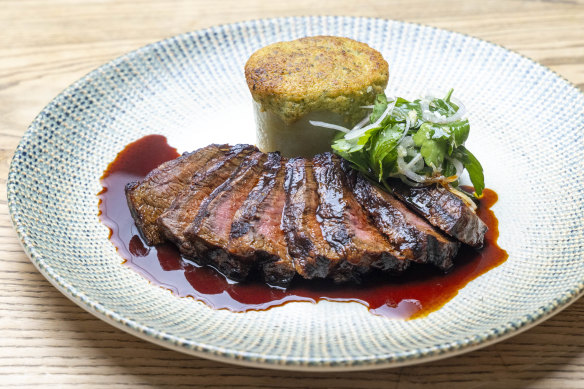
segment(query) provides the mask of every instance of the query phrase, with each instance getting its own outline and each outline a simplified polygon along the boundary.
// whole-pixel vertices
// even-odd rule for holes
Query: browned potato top
[[[387,84],[389,74],[388,65],[379,52],[364,43],[349,38],[329,36],[304,37],[293,41],[275,43],[260,49],[251,56],[245,66],[245,73],[248,86],[254,99],[261,104],[262,109],[276,112],[284,121],[291,123],[311,111],[329,110],[345,116],[346,121],[351,122],[365,114],[358,106],[372,104],[376,94],[383,92]]]

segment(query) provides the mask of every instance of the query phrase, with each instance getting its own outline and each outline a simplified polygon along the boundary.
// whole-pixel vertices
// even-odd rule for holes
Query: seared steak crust
[[[286,165],[286,175],[284,185],[286,196],[282,219],[282,228],[286,236],[289,252],[294,261],[296,271],[305,278],[323,278],[327,276],[331,267],[337,265],[340,260],[340,256],[329,244],[324,238],[316,214],[319,201],[317,190],[317,185],[314,178],[312,163],[303,158],[291,158]]]
[[[318,187],[318,192],[320,201],[317,213],[324,239],[334,248],[343,260],[330,270],[329,277],[341,282],[350,279],[357,279],[360,274],[367,273],[373,267],[380,268],[387,271],[403,271],[408,265],[408,261],[395,257],[400,254],[391,247],[386,239],[370,221],[367,215],[352,193],[340,164],[339,158],[330,153],[325,153],[313,157],[313,168]]]
[[[434,185],[418,188],[411,187],[397,181],[392,187],[395,195],[412,209],[427,220],[433,225],[450,236],[466,244],[476,248],[482,247],[484,242],[484,236],[487,230],[487,226],[469,206],[465,204],[462,199],[447,189],[440,185]]]
[[[245,201],[235,215],[231,227],[230,240],[227,250],[243,257],[252,257],[251,261],[257,262],[261,267],[264,278],[269,284],[284,286],[288,284],[296,274],[293,261],[288,252],[285,236],[281,228],[282,213],[286,197],[283,185],[285,173],[283,166],[284,161],[279,153],[269,153],[268,158],[264,166],[264,171],[255,187],[251,191]]]
[[[231,148],[224,156],[213,161],[194,175],[189,186],[179,193],[166,211],[162,213],[158,220],[161,230],[166,238],[177,245],[182,254],[189,258],[196,259],[203,261],[203,258],[195,258],[197,253],[192,242],[185,238],[184,233],[197,216],[199,207],[212,192],[217,187],[230,177],[236,174],[242,161],[252,153],[258,151],[255,147],[247,145],[238,145]]]
[[[249,271],[257,257],[235,255],[227,250],[230,239],[230,234],[233,217],[257,182],[262,171],[263,164],[267,156],[260,152],[255,152],[243,161],[236,173],[219,185],[200,205],[197,216],[184,232],[185,238],[192,243],[196,259],[204,258],[205,262],[214,266],[231,279],[241,280],[246,278]]]
[[[402,203],[398,199],[374,185],[361,175],[349,170],[348,174],[353,177],[352,183],[355,196],[363,207],[368,212],[370,217],[380,231],[387,237],[388,241],[404,259],[420,263],[431,263],[444,270],[448,270],[453,264],[452,260],[458,251],[459,243],[445,236],[435,229],[425,221],[412,212]]]
[[[190,153],[186,153],[175,159],[164,163],[149,173],[141,182],[129,182],[125,188],[128,205],[140,233],[149,245],[156,245],[164,242],[165,238],[161,233],[157,221],[158,217],[168,208],[175,197],[189,184],[194,173],[198,171],[210,161],[223,156],[230,147],[226,145],[217,145],[213,144]]]

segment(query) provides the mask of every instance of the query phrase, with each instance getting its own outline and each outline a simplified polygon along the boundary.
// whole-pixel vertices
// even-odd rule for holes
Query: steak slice
[[[199,206],[212,191],[237,172],[242,161],[252,153],[258,151],[254,146],[246,145],[236,145],[226,152],[224,156],[214,160],[193,176],[189,185],[183,189],[173,201],[167,210],[162,213],[158,219],[158,223],[162,232],[167,239],[176,244],[182,254],[190,258],[196,259],[193,245],[184,237],[184,231],[194,220],[198,213]]]
[[[443,231],[450,236],[466,244],[476,248],[482,248],[484,241],[484,236],[487,230],[487,226],[469,206],[458,196],[440,185],[434,185],[418,188],[408,186],[400,182],[392,183],[394,193],[397,197],[425,219],[431,224]]]
[[[408,261],[395,249],[369,220],[368,216],[353,195],[348,185],[345,174],[341,168],[339,158],[330,153],[325,153],[313,157],[314,174],[317,183],[320,202],[317,213],[324,239],[342,256],[343,260],[337,267],[331,270],[330,277],[339,282],[351,279],[359,280],[359,274],[370,272],[373,266],[386,271],[402,271],[409,265]]]
[[[236,280],[242,280],[246,278],[250,269],[258,258],[257,256],[239,256],[228,250],[231,228],[234,215],[247,198],[249,193],[258,181],[262,171],[267,155],[257,151],[243,161],[236,173],[217,187],[203,201],[200,206],[196,217],[184,233],[185,238],[192,244],[195,254],[199,258],[204,258],[206,263],[214,266],[229,278]]]
[[[284,185],[286,196],[282,219],[282,228],[285,234],[289,252],[294,261],[296,271],[305,278],[309,279],[317,277],[322,278],[327,277],[331,269],[340,263],[341,257],[329,244],[324,238],[316,214],[319,202],[316,184],[313,173],[312,163],[302,158],[291,158],[286,165],[286,175]]]
[[[371,219],[379,230],[387,237],[389,243],[408,260],[420,263],[430,263],[444,270],[448,270],[453,264],[453,259],[459,249],[459,243],[442,234],[409,209],[394,196],[372,184],[360,174],[355,171],[348,171],[355,196],[364,209],[368,212]]]
[[[282,213],[286,197],[284,190],[284,184],[285,171],[282,158],[279,153],[269,153],[268,158],[264,166],[264,172],[256,185],[251,191],[243,204],[235,214],[233,222],[231,226],[230,241],[227,249],[237,255],[245,257],[258,257],[255,261],[261,264],[264,278],[267,283],[280,286],[287,286],[296,273],[293,261],[288,252],[285,235],[281,228]]]
[[[186,153],[178,158],[164,163],[149,173],[143,180],[129,183],[125,186],[126,197],[130,211],[142,236],[146,241],[148,245],[155,245],[163,243],[165,239],[161,233],[157,221],[158,217],[168,208],[178,193],[188,185],[194,173],[199,170],[210,161],[224,155],[230,148],[229,146],[213,144],[190,153]]]

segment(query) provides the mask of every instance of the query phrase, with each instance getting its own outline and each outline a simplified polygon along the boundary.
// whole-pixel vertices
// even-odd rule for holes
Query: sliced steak
[[[484,236],[487,230],[487,226],[469,206],[459,197],[439,184],[418,188],[408,186],[400,182],[392,183],[392,187],[395,195],[412,209],[427,220],[431,224],[443,231],[450,236],[466,244],[476,248],[482,247],[484,242]]]
[[[406,259],[420,263],[430,263],[444,270],[448,270],[453,264],[453,259],[459,249],[459,243],[442,234],[409,209],[394,196],[372,184],[360,174],[354,171],[347,171],[350,178],[355,196],[364,209],[368,212],[371,219],[379,230],[387,237],[388,241],[396,251],[401,253]]]
[[[152,171],[141,181],[128,183],[125,189],[128,206],[142,236],[149,245],[156,245],[164,242],[165,238],[160,232],[157,219],[170,205],[179,192],[189,184],[194,173],[199,170],[210,161],[224,155],[231,147],[224,145],[217,145],[213,144],[190,153],[186,153],[178,158],[164,163]]]
[[[481,247],[487,227],[462,200],[443,187],[410,188],[400,183],[394,183],[394,193],[386,192],[349,167],[349,163],[330,153],[318,154],[312,161],[302,158],[284,159],[277,153],[264,154],[251,145],[211,145],[161,165],[140,182],[131,183],[125,188],[128,204],[138,227],[149,244],[158,244],[167,239],[176,244],[183,256],[216,267],[229,278],[243,280],[253,268],[259,269],[268,283],[285,287],[297,273],[306,278],[331,278],[338,282],[357,279],[374,268],[394,272],[403,271],[412,262],[432,264],[446,271],[451,267],[460,244],[455,238],[474,247]]]
[[[285,236],[281,228],[282,213],[286,197],[284,190],[284,184],[285,171],[282,158],[278,153],[268,153],[268,159],[264,165],[264,172],[256,185],[251,191],[243,204],[235,214],[231,228],[230,241],[226,250],[243,257],[258,257],[254,260],[260,264],[265,281],[273,285],[284,286],[288,285],[296,273],[293,261],[288,252]]]
[[[359,279],[359,274],[365,273],[376,267],[388,271],[402,271],[410,264],[399,252],[393,248],[379,231],[369,220],[368,216],[353,195],[340,164],[339,158],[330,153],[324,153],[314,157],[313,162],[314,175],[318,186],[319,204],[317,211],[317,218],[320,223],[323,237],[344,260],[329,272],[329,277],[339,282],[351,279]]]
[[[200,206],[196,217],[185,231],[184,236],[193,246],[197,258],[204,258],[205,263],[213,265],[229,278],[237,280],[242,280],[246,278],[250,269],[257,262],[258,256],[240,256],[228,250],[231,228],[234,215],[247,198],[249,193],[258,181],[262,171],[267,155],[257,151],[243,161],[237,172],[212,191],[203,201]]]
[[[294,261],[296,271],[305,278],[326,278],[331,269],[340,265],[341,257],[324,238],[316,214],[319,201],[317,190],[317,185],[314,178],[312,163],[302,158],[292,158],[286,165],[286,175],[284,185],[284,189],[286,193],[286,199],[282,219],[282,228],[285,234],[289,252]]]
[[[215,188],[219,186],[238,171],[242,161],[257,150],[254,146],[246,145],[236,145],[226,152],[224,156],[214,160],[194,175],[189,185],[179,193],[167,210],[157,219],[162,232],[167,239],[176,244],[183,255],[193,259],[197,259],[192,243],[187,240],[184,235],[185,230],[194,220],[201,204],[212,192]]]

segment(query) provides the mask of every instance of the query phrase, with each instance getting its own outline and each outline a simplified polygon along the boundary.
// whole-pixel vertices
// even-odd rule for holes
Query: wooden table
[[[292,15],[327,14],[370,16],[418,22],[465,33],[494,42],[521,53],[551,68],[584,90],[584,2],[580,0],[486,1],[453,0],[443,1],[360,1],[298,0],[281,2],[256,0],[182,1],[140,0],[128,1],[86,1],[64,0],[52,1],[14,0],[0,2],[0,357],[0,386],[30,387],[184,387],[194,385],[209,387],[297,387],[470,388],[584,388],[584,298],[578,301],[548,321],[508,340],[472,353],[424,365],[368,372],[323,374],[270,371],[233,366],[179,354],[135,338],[95,318],[64,297],[37,272],[24,253],[13,230],[7,208],[6,185],[9,163],[20,138],[37,113],[65,87],[96,67],[122,54],[151,42],[207,26],[256,18]]]

